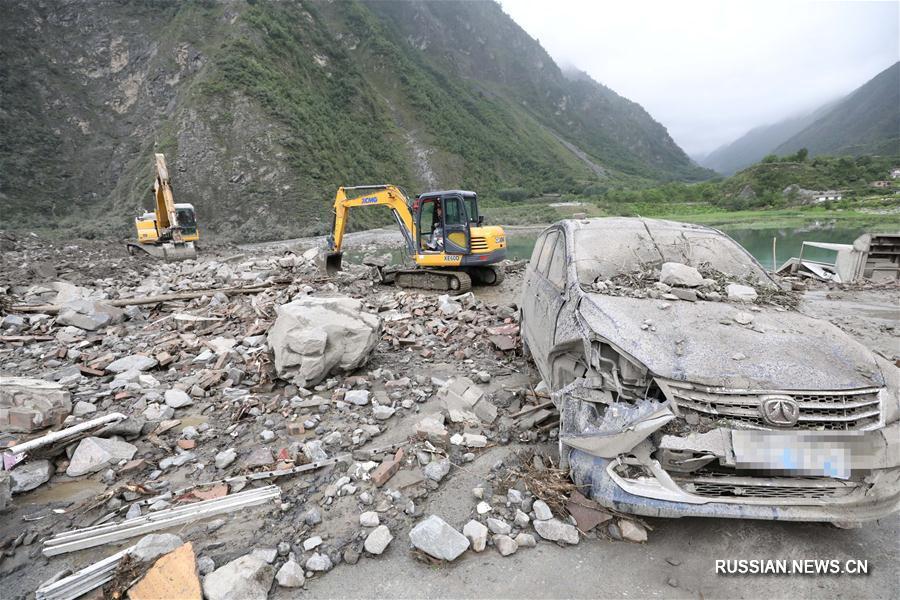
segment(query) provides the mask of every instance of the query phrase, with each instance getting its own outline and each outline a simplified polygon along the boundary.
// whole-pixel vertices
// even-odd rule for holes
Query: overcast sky
[[[733,140],[755,126],[770,123],[817,106],[848,93],[900,59],[900,2],[839,2],[723,0],[718,1],[684,0],[501,0],[502,8],[549,52],[560,65],[572,64],[622,95],[641,104],[672,136],[689,155],[703,154]]]

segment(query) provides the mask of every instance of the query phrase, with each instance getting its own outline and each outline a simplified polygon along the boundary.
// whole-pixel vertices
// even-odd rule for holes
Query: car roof
[[[700,225],[667,220],[653,219],[638,217],[599,217],[597,218],[575,219],[564,219],[555,224],[564,228],[568,231],[590,230],[591,231],[616,230],[649,227],[660,230],[664,229],[680,231],[700,231],[714,233],[718,233],[717,230]]]

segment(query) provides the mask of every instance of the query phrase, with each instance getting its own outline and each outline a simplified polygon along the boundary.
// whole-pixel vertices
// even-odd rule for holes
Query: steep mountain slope
[[[726,175],[730,175],[757,162],[770,153],[778,146],[807,127],[826,114],[839,102],[833,101],[814,110],[771,124],[755,128],[733,142],[720,147],[698,161],[700,165]]]
[[[774,152],[780,155],[789,154],[806,147],[811,155],[861,155],[865,154],[900,155],[900,62],[893,65],[856,90],[824,115],[777,147]]]
[[[150,204],[152,152],[166,152],[178,200],[196,204],[202,227],[230,237],[267,238],[322,232],[329,226],[330,199],[337,185],[391,181],[416,191],[429,187],[470,187],[489,196],[506,187],[523,187],[532,192],[575,191],[604,178],[693,179],[708,173],[692,164],[663,129],[640,107],[582,75],[569,76],[493,2],[345,2],[210,0],[187,3],[120,1],[42,3],[20,0],[0,3],[0,199],[1,227],[65,224],[75,234],[128,233],[132,217]],[[356,224],[369,222],[378,211],[357,211]]]

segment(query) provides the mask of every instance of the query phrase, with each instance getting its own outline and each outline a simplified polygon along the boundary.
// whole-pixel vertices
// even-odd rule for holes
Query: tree
[[[808,153],[808,148],[802,148],[797,151],[794,158],[796,162],[803,162],[807,159]]]

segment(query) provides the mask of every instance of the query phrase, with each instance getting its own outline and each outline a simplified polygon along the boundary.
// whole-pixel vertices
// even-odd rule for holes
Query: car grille
[[[478,236],[471,238],[471,251],[488,251],[488,244],[486,238]]]
[[[768,429],[794,429],[840,431],[864,430],[877,427],[881,421],[881,403],[877,389],[848,392],[795,392],[777,395],[790,397],[798,404],[799,417],[795,426],[776,428],[765,421],[760,410],[763,399],[768,393],[746,394],[711,393],[672,387],[676,404],[682,414],[690,422],[690,414],[726,421],[734,426]]]
[[[860,484],[856,482],[824,478],[780,477],[767,477],[763,478],[734,476],[720,473],[707,473],[699,472],[688,477],[677,477],[673,479],[685,492],[704,497],[736,497],[777,499],[782,498],[815,499],[838,498],[848,496],[860,488]]]

